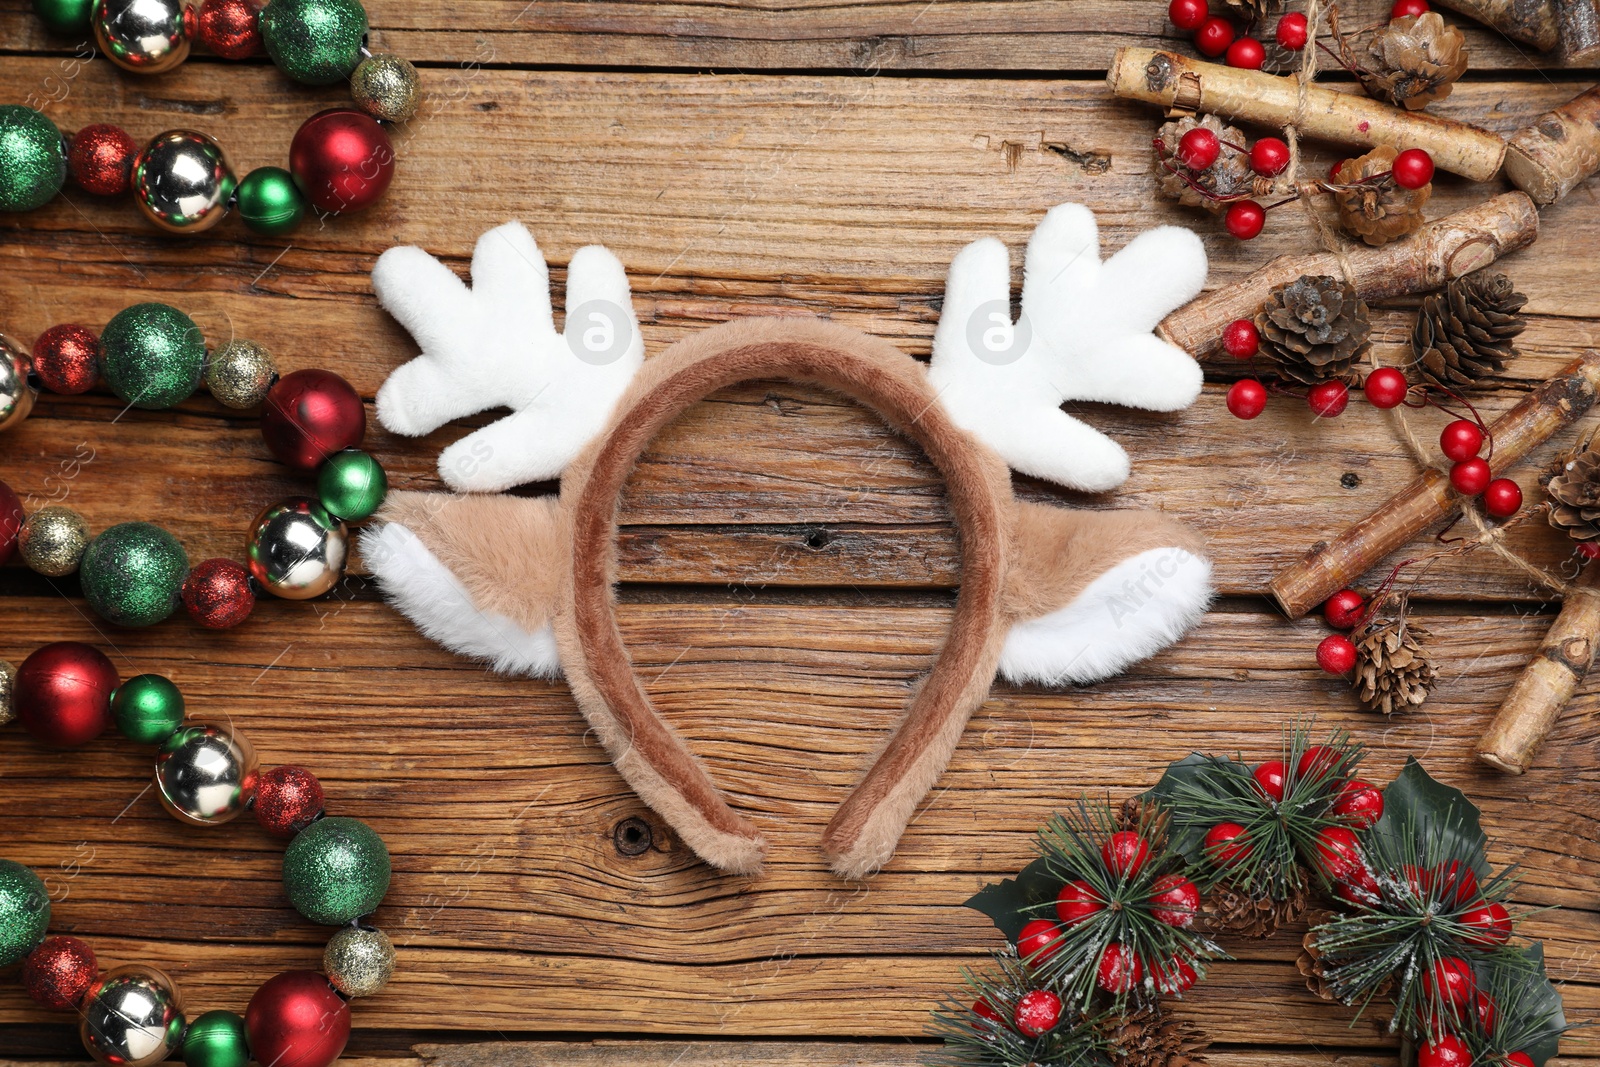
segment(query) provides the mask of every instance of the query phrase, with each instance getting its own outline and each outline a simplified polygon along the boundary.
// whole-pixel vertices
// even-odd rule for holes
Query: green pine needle
[[[939,1067],[1111,1067],[1109,1045],[1097,1027],[1098,1020],[1077,1011],[1061,986],[1045,981],[1009,950],[993,951],[990,967],[983,971],[963,970],[965,999],[950,998],[933,1014],[932,1033],[945,1039],[942,1048],[927,1062]],[[1062,1019],[1056,1028],[1036,1038],[1021,1033],[1011,1023],[1018,999],[1032,989],[1045,989],[1060,995],[1064,1003]],[[985,1017],[975,1009],[982,1002],[1002,1018],[998,1021]]]

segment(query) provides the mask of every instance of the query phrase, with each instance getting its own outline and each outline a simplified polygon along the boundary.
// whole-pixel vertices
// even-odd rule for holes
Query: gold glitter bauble
[[[0,725],[4,725],[16,718],[16,712],[14,707],[13,696],[15,673],[15,667],[8,661],[0,660]]]
[[[386,985],[393,973],[395,954],[394,946],[388,936],[374,928],[347,926],[336,933],[327,944],[324,955],[324,972],[335,987],[349,997],[369,996],[378,992]]]
[[[48,577],[63,577],[76,571],[90,540],[88,525],[81,515],[66,506],[52,505],[41,509],[28,517],[19,531],[18,546],[22,559],[33,571]]]
[[[376,119],[396,123],[406,122],[415,115],[418,107],[418,75],[413,65],[404,58],[392,54],[377,53],[364,60],[351,76],[351,94],[358,106]]]
[[[204,371],[204,382],[208,390],[220,403],[231,408],[244,409],[259,406],[278,377],[275,363],[266,347],[250,340],[234,340],[228,342],[211,354]]]

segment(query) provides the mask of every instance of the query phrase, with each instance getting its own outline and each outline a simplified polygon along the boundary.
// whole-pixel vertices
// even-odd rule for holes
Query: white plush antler
[[[1198,363],[1182,350],[1155,337],[1151,331],[1166,314],[1197,296],[1206,276],[1206,258],[1199,239],[1185,228],[1162,227],[1143,233],[1105,263],[1100,261],[1098,231],[1092,213],[1080,204],[1063,204],[1052,209],[1034,231],[1027,251],[1021,315],[1014,325],[1009,314],[1010,274],[1006,248],[993,237],[971,243],[958,254],[950,267],[944,304],[934,341],[930,377],[955,420],[997,450],[1015,470],[1079,490],[1102,491],[1119,485],[1129,473],[1128,457],[1113,440],[1060,410],[1063,401],[1100,401],[1160,411],[1186,408],[1199,394],[1202,377]]]
[[[557,476],[603,425],[642,360],[643,348],[624,268],[614,255],[600,245],[582,248],[574,255],[568,271],[565,336],[553,326],[547,266],[537,244],[520,223],[508,223],[481,235],[474,252],[470,290],[453,272],[418,247],[400,247],[383,253],[373,271],[373,283],[380,303],[413,335],[423,353],[392,373],[377,395],[377,417],[390,431],[410,436],[423,435],[454,419],[497,407],[510,407],[513,413],[449,446],[439,456],[438,469],[446,483],[459,490],[496,491]]]

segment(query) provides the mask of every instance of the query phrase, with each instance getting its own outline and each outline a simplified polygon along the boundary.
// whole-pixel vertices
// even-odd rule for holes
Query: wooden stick
[[[1600,119],[1600,86],[1595,86],[1520,130],[1510,139],[1504,164],[1506,175],[1541,207],[1560,199],[1582,181],[1600,169],[1600,132],[1595,125]]]
[[[1171,107],[1182,93],[1186,104],[1195,110],[1274,127],[1294,125],[1302,136],[1365,147],[1383,144],[1428,150],[1437,167],[1476,181],[1490,180],[1499,171],[1506,144],[1499,135],[1475,126],[1423,112],[1402,110],[1360,94],[1334,91],[1315,85],[1306,86],[1303,107],[1297,78],[1193,60],[1171,52],[1128,47],[1117,50],[1106,79],[1114,95]]]
[[[1510,774],[1522,774],[1528,769],[1534,755],[1593,663],[1600,634],[1600,567],[1587,567],[1576,585],[1567,593],[1561,611],[1550,628],[1543,643],[1506,698],[1494,719],[1477,744],[1478,757],[1484,762]]]
[[[1334,252],[1279,256],[1245,278],[1207,293],[1169,315],[1157,326],[1157,334],[1202,359],[1220,349],[1224,326],[1238,318],[1251,318],[1266,301],[1272,289],[1304,275],[1346,276],[1366,301],[1432,290],[1535,241],[1540,220],[1535,206],[1524,193],[1514,192],[1497,196],[1481,204],[1435,220],[1409,238],[1376,248],[1354,247],[1341,258]]]
[[[1557,13],[1551,0],[1437,0],[1440,6],[1456,11],[1493,28],[1512,39],[1532,46],[1542,51],[1550,51],[1560,42]]]
[[[1569,62],[1587,60],[1600,53],[1600,11],[1597,11],[1596,0],[1554,0],[1557,11],[1563,58]]]
[[[1314,546],[1302,560],[1284,569],[1269,586],[1273,595],[1289,618],[1300,618],[1337,591],[1348,586],[1379,561],[1407,543],[1429,525],[1455,514],[1462,502],[1441,470],[1430,467],[1376,510],[1329,541]],[[1507,470],[1560,429],[1590,409],[1600,392],[1600,353],[1590,350],[1491,424],[1496,470]]]

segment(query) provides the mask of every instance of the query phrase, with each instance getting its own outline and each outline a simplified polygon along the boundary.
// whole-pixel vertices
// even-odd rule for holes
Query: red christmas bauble
[[[1225,227],[1238,240],[1251,240],[1262,232],[1265,222],[1265,209],[1255,200],[1246,200],[1231,204],[1224,216]]]
[[[199,8],[196,32],[200,42],[212,53],[229,60],[240,60],[259,54],[263,43],[257,21],[255,6],[246,0],[203,0]]]
[[[1138,956],[1120,942],[1111,942],[1102,953],[1097,969],[1097,984],[1109,993],[1119,994],[1131,991],[1140,981],[1142,969]]]
[[[1248,420],[1256,418],[1264,411],[1267,401],[1267,391],[1260,382],[1252,379],[1245,379],[1235,383],[1228,391],[1226,402],[1229,412],[1239,419]]]
[[[1150,851],[1148,843],[1137,833],[1129,831],[1119,831],[1112,834],[1102,847],[1101,854],[1108,871],[1116,878],[1132,877],[1138,874],[1148,859]]]
[[[296,765],[283,765],[259,774],[252,811],[260,825],[269,832],[281,836],[291,836],[310,824],[325,807],[324,793],[319,781],[312,772]]]
[[[1177,29],[1191,31],[1199,28],[1209,16],[1208,3],[1204,0],[1171,0],[1168,11],[1169,18]]]
[[[1309,29],[1307,17],[1303,13],[1293,12],[1284,15],[1278,22],[1275,33],[1276,40],[1280,47],[1290,51],[1299,51],[1305,47],[1309,38]]]
[[[114,196],[126,193],[130,189],[132,161],[139,151],[139,147],[127,132],[112,124],[94,124],[81,129],[73,136],[67,158],[68,172],[76,183],[90,193],[103,196]]]
[[[1409,388],[1409,384],[1403,373],[1394,368],[1385,367],[1376,369],[1369,374],[1364,384],[1364,390],[1369,402],[1381,409],[1391,409],[1398,406],[1405,401]]]
[[[340,1056],[349,1038],[351,1019],[349,1007],[321,973],[307,970],[282,972],[263,984],[250,999],[245,1018],[249,1048],[253,1057],[261,1063],[281,1067],[326,1067]]]
[[[1059,927],[1045,919],[1036,919],[1025,924],[1020,931],[1016,944],[1017,956],[1031,965],[1043,964],[1061,948],[1060,942],[1061,932]]]
[[[89,943],[77,938],[59,935],[46,937],[23,961],[21,976],[26,992],[38,1003],[49,1010],[66,1011],[76,1009],[85,994],[98,976],[99,970],[95,955]]]
[[[1341,634],[1333,634],[1322,639],[1316,650],[1316,659],[1319,667],[1324,671],[1331,674],[1343,674],[1354,667],[1356,660],[1356,648],[1349,638]]]
[[[1384,806],[1383,792],[1370,783],[1359,779],[1352,779],[1343,786],[1335,798],[1331,811],[1346,823],[1359,829],[1368,829],[1382,817]]]
[[[1484,433],[1473,421],[1458,419],[1447,424],[1440,433],[1440,448],[1446,457],[1457,462],[1468,460],[1477,455],[1484,441]]]
[[[295,135],[290,146],[289,168],[298,187],[316,209],[326,212],[356,212],[379,200],[392,180],[395,155],[389,136],[373,118],[361,111],[346,107],[321,111],[305,121]]]
[[[1344,827],[1326,827],[1316,834],[1314,847],[1316,866],[1331,882],[1350,882],[1359,880],[1359,871],[1367,866],[1354,832]]]
[[[12,489],[0,480],[0,565],[8,563],[15,551],[18,536],[26,516],[20,499]]]
[[[1485,490],[1493,477],[1491,469],[1486,461],[1478,457],[1474,457],[1453,465],[1449,474],[1451,485],[1456,491],[1466,496],[1476,496]]]
[[[226,629],[239,625],[250,616],[256,601],[246,568],[235,560],[219,557],[202,561],[191,570],[182,587],[181,596],[182,602],[189,615],[203,626],[212,629]]]
[[[1089,883],[1079,880],[1066,883],[1057,895],[1055,909],[1058,917],[1063,924],[1074,925],[1105,909],[1106,905]]]
[[[110,697],[119,684],[118,673],[109,659],[92,646],[76,642],[57,642],[40,647],[23,661],[16,673],[13,697],[18,719],[33,737],[48,745],[72,748],[97,738],[111,723]]]
[[[1476,992],[1475,975],[1470,964],[1459,957],[1446,957],[1437,961],[1424,975],[1424,990],[1435,1002],[1452,1004],[1459,1008],[1465,1008],[1471,1001]]]
[[[1354,590],[1344,589],[1334,594],[1324,605],[1324,615],[1327,622],[1336,629],[1347,630],[1353,627],[1359,622],[1365,603],[1364,598]]]
[[[1445,1034],[1439,1037],[1434,1041],[1422,1044],[1417,1050],[1416,1059],[1417,1067],[1469,1067],[1474,1061],[1474,1056],[1466,1044],[1457,1036]]]
[[[1501,903],[1482,903],[1464,913],[1459,919],[1462,924],[1478,932],[1462,939],[1472,944],[1489,947],[1505,944],[1509,939],[1513,930],[1513,924],[1508,911]]]
[[[1259,333],[1253,322],[1248,319],[1238,319],[1228,324],[1223,333],[1223,347],[1229,354],[1238,359],[1248,359],[1256,355],[1259,348]]]
[[[1230,866],[1248,856],[1251,850],[1244,826],[1234,822],[1222,822],[1210,828],[1204,837],[1204,847],[1206,855],[1219,867]]]
[[[1392,175],[1396,184],[1407,189],[1418,189],[1429,184],[1434,174],[1435,166],[1431,157],[1425,150],[1412,148],[1398,154],[1392,165]]]
[[[1282,801],[1284,797],[1288,770],[1282,761],[1272,760],[1260,763],[1251,774],[1257,787],[1263,795],[1275,801]]]
[[[1271,137],[1262,137],[1251,146],[1250,159],[1252,169],[1261,175],[1274,176],[1280,173],[1288,166],[1290,159],[1290,152],[1286,143],[1279,138]]]
[[[1186,928],[1191,927],[1200,907],[1199,891],[1193,882],[1179,874],[1166,874],[1155,881],[1150,898],[1151,914],[1158,920],[1173,927]]]
[[[46,389],[58,394],[80,394],[92,389],[98,378],[99,343],[95,334],[85,326],[70,323],[53,326],[39,336],[32,349],[33,369]]]
[[[1235,32],[1230,22],[1220,17],[1209,17],[1195,31],[1194,42],[1198,50],[1212,59],[1221,56],[1234,41]]]
[[[1485,509],[1490,516],[1499,519],[1509,518],[1520,510],[1523,502],[1523,494],[1517,482],[1508,478],[1498,478],[1490,481],[1483,492],[1483,501]]]
[[[1331,418],[1339,416],[1347,408],[1349,397],[1348,388],[1340,381],[1328,381],[1317,384],[1308,391],[1307,402],[1313,412],[1320,418]]]
[[[1058,995],[1047,990],[1031,990],[1018,999],[1014,1012],[1014,1023],[1018,1031],[1029,1037],[1038,1037],[1055,1028],[1060,1022],[1062,1011],[1062,1001]]]
[[[358,447],[364,435],[366,419],[361,398],[345,379],[328,370],[306,369],[283,376],[268,392],[260,418],[260,428],[269,448],[280,461],[297,470],[312,471],[328,456],[343,449]]]
[[[1227,66],[1243,69],[1260,69],[1265,60],[1265,50],[1260,41],[1252,37],[1241,37],[1232,42],[1226,50],[1225,62]]]
[[[1208,129],[1201,127],[1187,131],[1180,140],[1176,153],[1180,162],[1189,169],[1199,171],[1209,168],[1216,160],[1220,152],[1220,142],[1215,133]]]

